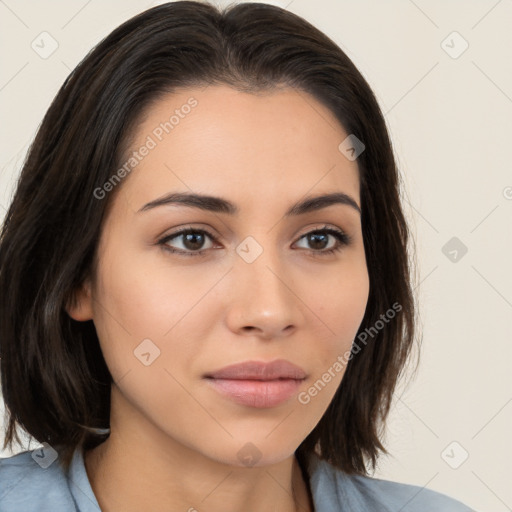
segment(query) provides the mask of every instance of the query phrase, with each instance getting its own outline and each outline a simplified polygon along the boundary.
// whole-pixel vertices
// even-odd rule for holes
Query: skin
[[[284,212],[303,197],[334,192],[348,193],[361,207],[357,161],[350,161],[337,148],[348,135],[329,110],[306,93],[287,88],[256,95],[239,92],[225,85],[188,89],[165,96],[149,108],[133,134],[131,151],[138,149],[157,126],[192,96],[199,104],[122,180],[102,229],[97,255],[97,270],[77,292],[77,303],[67,311],[77,321],[93,320],[107,365],[113,377],[110,438],[85,454],[85,465],[92,487],[103,512],[150,510],[154,512],[174,510],[220,512],[313,511],[309,483],[303,478],[294,452],[322,417],[343,377],[342,370],[307,404],[299,403],[296,395],[280,406],[262,409],[237,404],[210,388],[202,375],[231,364],[249,360],[268,361],[284,358],[303,368],[308,375],[298,391],[307,391],[352,344],[367,305],[369,286],[359,212],[348,205],[339,204],[285,219]],[[183,205],[166,205],[138,213],[141,206],[172,191],[201,193],[226,198],[240,207],[237,215],[209,212]],[[211,231],[217,241],[206,236],[191,246],[182,235],[166,245],[189,253],[204,247],[203,255],[188,256],[168,252],[157,241],[184,226]],[[302,236],[325,226],[340,229],[352,237],[351,243],[333,254],[320,254],[337,243],[332,234],[316,245]],[[252,236],[264,251],[249,264],[235,250],[247,236]],[[143,365],[133,352],[148,337],[161,353],[149,366]],[[249,441],[256,447],[261,458],[249,468],[237,454]]]

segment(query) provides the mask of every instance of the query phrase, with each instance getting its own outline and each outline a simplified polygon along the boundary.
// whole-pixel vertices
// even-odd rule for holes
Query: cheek
[[[341,274],[338,279],[331,280],[329,285],[312,297],[312,304],[317,304],[318,308],[314,310],[318,318],[319,332],[324,334],[311,337],[317,341],[314,345],[314,350],[310,357],[314,373],[303,388],[298,396],[299,407],[303,408],[313,428],[329,406],[343,378],[348,362],[351,348],[364,315],[368,299],[369,287],[368,275],[365,268],[360,271],[345,275]]]
[[[192,266],[187,268],[168,265],[162,257],[150,264],[140,258],[123,256],[129,251],[121,251],[114,256],[112,252],[110,258],[104,257],[103,266],[94,295],[94,322],[105,359],[114,379],[123,376],[129,371],[145,368],[138,356],[150,352],[151,368],[167,368],[171,371],[181,367],[188,367],[198,350],[197,340],[206,339],[208,328],[212,323],[208,314],[214,309],[204,307],[208,302],[205,297],[218,279],[217,275],[203,275],[198,277]]]
[[[332,336],[331,350],[348,349],[356,335],[365,313],[369,294],[369,279],[366,266],[361,266],[346,272],[341,272],[329,280],[329,282],[315,293],[312,303],[317,305],[316,312],[320,321],[328,327],[328,331]]]
[[[105,319],[109,322],[116,321],[135,337],[154,337],[160,339],[181,322],[198,304],[219,277],[204,274],[199,278],[192,267],[182,267],[166,263],[164,258],[151,258],[149,264],[146,258],[121,258],[116,258],[116,263],[111,272],[104,272],[98,295],[113,318]]]
[[[313,356],[315,372],[299,397],[299,403],[306,408],[313,417],[321,417],[329,405],[335,393],[342,381],[347,366],[351,348],[365,313],[369,290],[369,280],[366,267],[353,267],[351,272],[342,272],[332,279],[324,289],[316,293],[313,304],[318,304],[318,309],[315,309],[323,337],[318,336]]]

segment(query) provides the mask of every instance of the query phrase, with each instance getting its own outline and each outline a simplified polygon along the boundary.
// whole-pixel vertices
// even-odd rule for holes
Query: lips
[[[279,360],[268,363],[249,361],[239,364],[231,365],[205,375],[205,379],[212,388],[226,398],[240,405],[256,408],[268,408],[275,407],[288,401],[296,394],[302,382],[307,376],[303,369],[285,360]]]
[[[302,380],[307,377],[305,371],[300,367],[288,361],[282,359],[267,363],[255,361],[249,361],[238,364],[231,365],[205,375],[205,378],[239,380],[256,380],[265,381],[281,379],[287,379]]]

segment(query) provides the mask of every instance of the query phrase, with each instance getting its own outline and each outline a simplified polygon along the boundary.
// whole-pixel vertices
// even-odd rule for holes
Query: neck
[[[204,510],[211,512],[238,512],[245,509],[254,512],[312,512],[314,508],[307,473],[294,455],[276,464],[252,468],[233,466],[205,457],[177,444],[168,450],[163,450],[161,445],[123,437],[113,429],[108,439],[94,449],[85,452],[84,459],[87,475],[102,512],[133,512],[143,510],[155,512],[174,510],[193,512]]]

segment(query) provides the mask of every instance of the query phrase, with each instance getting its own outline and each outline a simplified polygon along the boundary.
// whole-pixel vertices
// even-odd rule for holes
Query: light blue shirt
[[[76,450],[68,474],[64,472],[57,459],[46,468],[36,461],[36,454],[41,449],[36,449],[5,458],[0,458],[0,512],[97,512],[101,511],[88,479],[81,450]],[[361,476],[348,475],[313,455],[308,462],[311,489],[316,512],[472,512],[470,508],[460,502],[434,491],[417,486]]]

